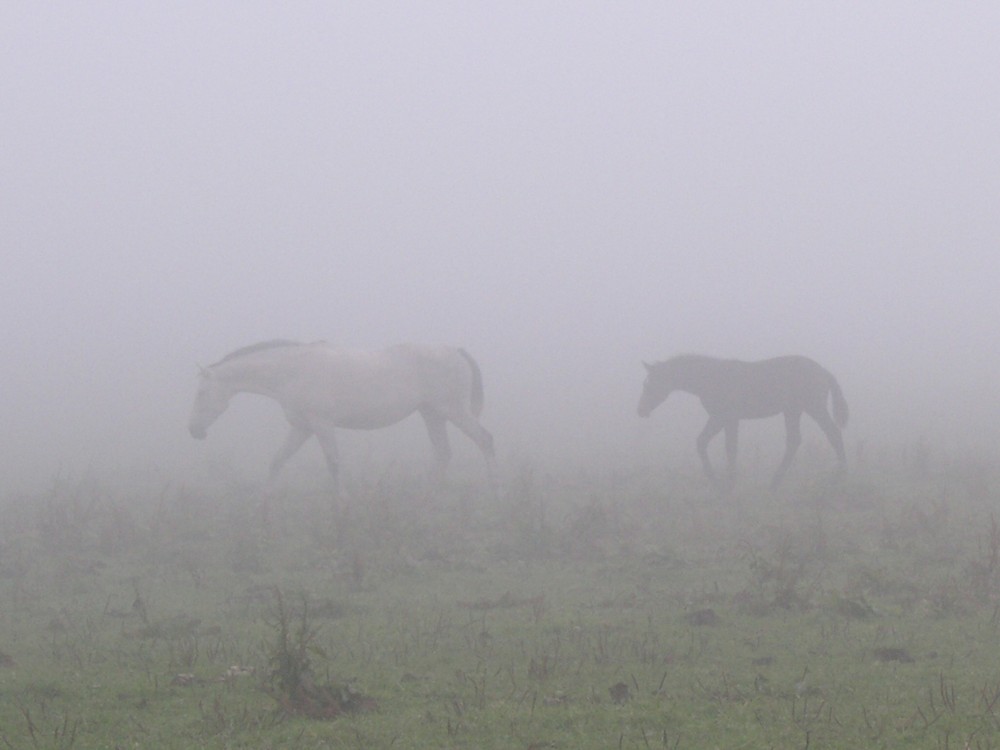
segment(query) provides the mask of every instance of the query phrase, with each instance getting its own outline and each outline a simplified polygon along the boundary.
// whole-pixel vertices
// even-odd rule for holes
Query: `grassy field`
[[[57,481],[42,493],[0,500],[0,748],[694,748],[1000,748],[1000,488],[996,467],[971,464],[932,469],[907,464],[865,467],[841,479],[800,467],[775,494],[754,476],[722,495],[695,476],[652,471],[589,475],[524,467],[505,477],[502,497],[490,498],[476,475],[435,493],[404,472],[354,481],[350,503],[334,510],[321,490],[293,491],[274,499],[266,520],[238,484],[133,491],[95,480]]]

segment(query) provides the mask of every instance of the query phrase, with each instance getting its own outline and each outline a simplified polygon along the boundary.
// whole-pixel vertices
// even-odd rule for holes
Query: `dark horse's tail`
[[[470,405],[470,409],[473,415],[477,417],[481,414],[484,403],[484,394],[482,377],[480,369],[477,363],[473,358],[466,350],[459,348],[458,353],[466,360],[470,367],[473,379]]]
[[[843,395],[842,389],[834,376],[828,373],[830,387],[833,403],[833,418],[837,426],[842,429],[846,426],[849,415],[848,405]]]

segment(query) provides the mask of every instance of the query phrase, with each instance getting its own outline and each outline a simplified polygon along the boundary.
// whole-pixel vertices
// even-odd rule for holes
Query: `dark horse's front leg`
[[[711,416],[696,441],[697,450],[705,472],[709,479],[715,480],[715,474],[708,455],[708,446],[711,440],[726,426],[726,422],[719,417]],[[727,447],[728,445],[728,432],[727,434]]]

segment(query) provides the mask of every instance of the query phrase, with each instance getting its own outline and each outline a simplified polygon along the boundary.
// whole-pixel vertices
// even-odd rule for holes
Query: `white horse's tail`
[[[470,409],[473,415],[477,417],[481,414],[484,403],[484,393],[482,377],[480,369],[477,363],[467,351],[458,347],[458,352],[467,362],[471,370],[473,380],[470,401]]]

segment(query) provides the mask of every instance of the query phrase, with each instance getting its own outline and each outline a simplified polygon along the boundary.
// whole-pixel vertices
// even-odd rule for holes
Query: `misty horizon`
[[[928,444],[956,456],[997,457],[1000,359],[996,344],[996,253],[1000,238],[1000,54],[995,43],[1000,8],[848,3],[831,6],[698,4],[471,6],[372,4],[277,6],[49,7],[17,1],[0,8],[0,77],[7,102],[0,117],[0,210],[8,261],[4,282],[3,469],[11,487],[33,486],[60,472],[160,467],[181,473],[230,456],[250,480],[261,477],[285,430],[279,408],[253,397],[238,398],[205,443],[192,442],[185,427],[199,366],[252,343],[278,337],[370,349],[407,341],[465,346],[481,364],[487,394],[483,422],[494,434],[501,465],[523,459],[616,465],[695,465],[694,440],[704,416],[694,398],[676,393],[647,422],[634,414],[647,362],[687,351],[750,360],[795,353],[812,357],[837,375],[851,408],[847,448]],[[421,426],[411,420],[386,434],[344,434],[345,451],[387,466],[400,451],[429,456]],[[780,456],[779,419],[747,427],[747,445]],[[454,439],[458,462],[476,458]],[[804,421],[806,443],[823,439]],[[322,460],[310,444],[301,461]]]

